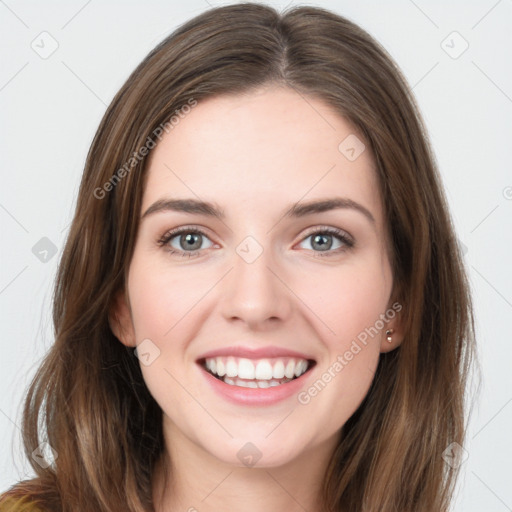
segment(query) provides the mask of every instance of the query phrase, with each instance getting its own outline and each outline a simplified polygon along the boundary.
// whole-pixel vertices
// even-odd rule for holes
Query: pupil
[[[192,249],[196,249],[200,248],[201,243],[199,241],[199,245],[196,247],[194,247],[194,241],[193,237],[195,237],[199,238],[199,234],[190,233],[182,237],[182,239],[184,238],[186,242],[185,244],[188,248]],[[198,244],[197,240],[195,243]]]
[[[332,245],[332,238],[328,235],[316,235],[313,240],[313,244],[319,243],[320,247],[321,250],[325,250],[330,248]],[[326,238],[330,240],[330,243],[325,242]],[[324,242],[320,241],[323,240]]]

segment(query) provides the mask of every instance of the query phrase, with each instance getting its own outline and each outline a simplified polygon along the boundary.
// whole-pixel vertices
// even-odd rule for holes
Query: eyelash
[[[315,257],[330,257],[336,254],[339,254],[353,247],[355,243],[351,237],[345,232],[339,229],[330,227],[321,227],[307,234],[301,241],[318,234],[323,234],[332,235],[344,244],[344,246],[335,250],[319,251],[312,251],[315,253]],[[157,242],[160,247],[165,247],[165,250],[171,254],[178,254],[183,257],[187,257],[191,258],[197,256],[203,249],[191,251],[184,251],[176,250],[167,245],[171,240],[182,233],[192,234],[198,234],[209,238],[205,232],[197,228],[193,228],[185,226],[183,227],[174,229],[165,233]]]

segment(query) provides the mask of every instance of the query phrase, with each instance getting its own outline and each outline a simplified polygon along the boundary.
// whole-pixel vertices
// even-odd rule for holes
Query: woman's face
[[[370,151],[347,122],[320,100],[301,96],[292,89],[271,87],[244,95],[216,97],[197,103],[151,152],[137,240],[127,282],[129,304],[118,297],[114,331],[124,344],[136,346],[145,382],[164,413],[164,431],[173,451],[186,444],[196,453],[239,466],[277,466],[305,457],[324,446],[332,450],[340,428],[355,411],[369,390],[381,352],[397,347],[401,338],[396,312],[401,308],[391,302],[392,277],[378,183]],[[394,328],[392,343],[386,340],[385,330]],[[326,201],[338,201],[338,207],[324,208]]]

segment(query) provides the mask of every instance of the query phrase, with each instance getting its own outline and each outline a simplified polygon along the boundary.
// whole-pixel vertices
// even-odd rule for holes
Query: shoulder
[[[28,495],[24,494],[12,489],[0,495],[0,512],[45,512],[35,500]]]

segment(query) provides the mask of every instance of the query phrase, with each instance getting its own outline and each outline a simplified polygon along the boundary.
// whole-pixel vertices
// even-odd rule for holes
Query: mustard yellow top
[[[0,496],[0,512],[44,512],[30,497],[24,496],[13,496],[8,493]]]

